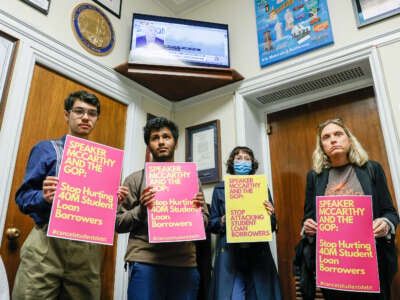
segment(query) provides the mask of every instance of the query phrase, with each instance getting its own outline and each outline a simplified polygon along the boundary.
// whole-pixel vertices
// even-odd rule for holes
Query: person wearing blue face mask
[[[209,228],[211,232],[218,235],[216,254],[209,296],[209,300],[258,300],[265,299],[278,300],[282,299],[277,271],[271,253],[268,243],[261,242],[234,244],[228,244],[226,238],[225,195],[224,182],[219,182],[214,188],[212,200],[211,215],[209,221]],[[249,147],[239,146],[233,149],[226,164],[228,174],[237,175],[254,175],[258,167],[258,163],[254,156],[253,152]],[[277,223],[272,202],[272,198],[269,191],[264,204],[267,211],[271,218],[271,226],[275,232]]]
[[[236,175],[248,175],[252,169],[252,163],[251,161],[243,160],[235,160],[234,163],[234,171]],[[247,157],[245,154],[246,158],[249,158],[247,154]],[[239,153],[238,155],[240,155]]]

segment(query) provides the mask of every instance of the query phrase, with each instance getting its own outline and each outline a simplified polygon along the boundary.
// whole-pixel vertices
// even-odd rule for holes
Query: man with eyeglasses
[[[48,140],[42,141],[35,145],[31,151],[24,179],[16,194],[16,201],[20,209],[24,214],[28,214],[33,218],[35,225],[21,248],[21,261],[16,276],[12,298],[16,300],[43,299],[100,299],[100,292],[101,246],[96,244],[49,237],[46,234],[53,200],[58,182],[57,174],[61,163],[66,135],[57,140]],[[64,102],[64,116],[69,128],[68,134],[79,138],[88,139],[89,135],[93,130],[100,115],[100,102],[96,96],[86,91],[78,91],[69,95]],[[121,186],[118,191],[118,201],[123,201],[127,194],[127,188]]]

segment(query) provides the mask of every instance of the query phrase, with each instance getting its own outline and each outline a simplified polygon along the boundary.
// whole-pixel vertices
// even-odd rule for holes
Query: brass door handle
[[[6,231],[6,235],[9,240],[15,240],[20,237],[21,233],[21,231],[17,228],[8,228]]]

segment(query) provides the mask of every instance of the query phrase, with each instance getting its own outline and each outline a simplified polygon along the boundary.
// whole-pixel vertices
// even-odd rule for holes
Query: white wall
[[[246,78],[243,85],[249,85],[253,82],[260,81],[267,88],[269,84],[269,78],[273,78],[278,71],[284,78],[286,73],[290,77],[288,69],[301,69],[304,64],[310,65],[313,60],[322,60],[340,51],[344,52],[348,49],[366,40],[373,40],[385,34],[398,30],[400,23],[400,14],[358,29],[351,1],[335,0],[327,0],[331,19],[334,41],[333,45],[318,49],[260,69],[257,42],[257,36],[255,16],[254,0],[243,1],[221,0],[214,0],[194,11],[187,13],[182,17],[213,22],[229,24],[231,65],[235,69]],[[400,143],[400,113],[400,86],[398,82],[398,71],[400,67],[398,56],[400,49],[400,42],[379,47],[378,51],[384,72],[389,101],[391,105],[392,113],[396,127],[397,143]],[[189,120],[194,116],[202,105],[200,103],[195,110],[188,110],[185,117]],[[240,138],[241,132],[235,132],[235,127],[229,133],[231,138],[236,135],[240,136],[238,142],[244,144]],[[210,101],[203,105],[209,109],[215,105]],[[251,138],[246,137],[245,141],[251,147]],[[234,105],[235,101],[232,99],[228,105]],[[226,151],[224,144],[222,148]]]
[[[70,0],[52,0],[50,4],[49,14],[47,16],[23,2],[19,0],[2,0],[1,9],[41,31],[47,34],[65,44],[109,67],[113,68],[123,63],[127,62],[130,46],[130,40],[132,17],[132,13],[142,13],[168,16],[169,13],[151,0],[123,0],[120,19],[102,8],[108,17],[113,26],[116,37],[116,42],[114,48],[111,53],[102,57],[91,54],[82,48],[75,37],[73,31],[71,23],[72,12],[77,5],[81,3],[88,3],[97,5],[94,1]]]
[[[214,0],[194,11],[190,12],[181,17],[229,24],[231,66],[244,76],[246,81],[259,77],[268,87],[268,78],[273,76],[278,70],[284,72],[285,68],[298,66],[306,61],[310,62],[314,58],[320,58],[324,56],[353,46],[362,41],[375,38],[381,35],[398,29],[400,24],[400,15],[395,16],[359,29],[357,27],[351,1],[327,0],[328,4],[333,31],[334,44],[260,69],[257,42],[257,36],[255,16],[254,0],[243,1],[221,0]],[[379,52],[385,73],[388,95],[393,111],[393,118],[396,123],[397,142],[399,141],[400,131],[400,121],[398,117],[400,112],[400,86],[398,82],[398,71],[400,67],[398,56],[400,49],[400,44],[394,44],[379,48]],[[197,105],[195,109],[186,111],[185,116],[187,120],[194,120],[198,109],[211,109],[214,105],[213,100],[206,103]],[[240,134],[235,131],[236,127],[232,127],[225,138],[233,138],[239,134],[239,143],[244,144],[240,139]],[[245,142],[251,147],[251,138],[246,137]],[[235,102],[233,98],[226,104],[234,106]],[[223,144],[222,149],[227,153],[227,146]],[[258,155],[264,156],[264,152]]]
[[[144,98],[142,104],[142,108],[144,112],[154,114],[152,115],[163,117],[170,119],[171,119],[172,115],[171,109],[170,107],[162,106],[160,104],[153,100],[149,98]]]
[[[180,133],[178,149],[177,150],[175,160],[178,161],[185,161],[185,128],[191,126],[217,119],[220,119],[221,143],[221,150],[222,178],[226,171],[225,163],[231,150],[236,146],[236,142],[235,135],[233,134],[235,126],[235,118],[234,107],[232,104],[232,96],[228,95],[211,101],[203,102],[200,104],[185,108],[180,109],[175,112],[172,117],[179,128]],[[206,185],[202,185],[207,203],[211,203],[211,200],[214,184],[210,184]]]
[[[378,50],[381,61],[384,74],[384,79],[386,83],[386,87],[388,94],[390,100],[392,113],[392,117],[395,123],[397,136],[398,145],[398,149],[400,149],[400,88],[399,79],[400,61],[398,58],[400,51],[400,42],[398,42],[393,44],[380,47]]]
[[[258,60],[257,33],[256,29],[254,0],[237,1],[231,0],[214,0],[196,10],[184,15],[183,17],[219,23],[229,24],[231,66],[246,78],[266,72],[272,72],[276,69],[293,64],[299,64],[306,59],[316,56],[322,55],[325,53],[380,34],[394,30],[400,27],[400,15],[392,17],[365,27],[361,29],[357,29],[355,17],[353,11],[351,0],[327,0],[333,29],[334,45],[328,46],[260,69]]]
[[[329,51],[397,29],[400,25],[400,15],[392,17],[365,27],[358,29],[356,23],[351,1],[328,0],[329,8],[333,31],[334,45],[307,53],[264,68],[259,68],[257,45],[257,36],[255,18],[254,0],[239,1],[225,0],[213,0],[206,4],[182,16],[181,17],[229,24],[231,61],[231,66],[247,78],[267,72],[272,72],[277,68],[299,63],[308,58],[321,55]],[[86,52],[80,45],[74,36],[71,25],[71,15],[73,10],[78,4],[86,2],[96,4],[92,1],[73,0],[63,1],[51,1],[49,14],[47,16],[43,14],[21,1],[16,1],[3,0],[1,9],[75,49],[84,54],[110,67],[114,67],[127,61],[130,45],[131,18],[134,12],[170,16],[171,14],[153,1],[129,0],[122,1],[121,19],[104,10],[113,25],[116,35],[116,43],[112,52],[106,56],[99,57]]]
[[[142,96],[137,106],[137,111],[135,114],[135,124],[133,130],[135,131],[134,136],[130,137],[135,140],[134,145],[135,157],[140,158],[134,163],[134,167],[130,169],[131,170],[124,175],[127,176],[132,172],[140,169],[144,167],[144,161],[146,153],[146,146],[143,137],[143,127],[145,126],[147,119],[147,113],[157,116],[161,116],[166,118],[171,119],[171,108],[166,105],[161,105],[156,101],[147,97]],[[128,128],[126,129],[130,130],[133,128]]]

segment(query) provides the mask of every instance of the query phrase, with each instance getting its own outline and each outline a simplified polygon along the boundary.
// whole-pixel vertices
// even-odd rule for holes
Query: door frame
[[[150,99],[171,111],[172,106],[170,102],[137,84],[104,65],[45,34],[0,9],[0,30],[16,38],[20,42],[9,87],[6,106],[4,110],[3,122],[0,132],[0,157],[6,157],[7,159],[0,169],[0,244],[2,239],[9,201],[14,201],[10,195],[15,166],[24,119],[34,68],[38,64],[87,86],[127,105],[127,115],[125,133],[125,153],[123,167],[122,178],[142,167],[145,150],[145,145],[138,146],[137,141],[142,139],[141,128],[145,121],[145,113],[142,108],[142,102]],[[124,256],[128,239],[128,234],[118,235],[116,266],[114,290],[114,299],[126,299],[126,293],[128,280],[127,273],[123,272]]]
[[[398,150],[400,146],[400,140],[397,133],[390,101],[385,84],[383,68],[380,60],[378,47],[400,41],[400,32],[395,32],[374,39],[368,40],[306,60],[299,65],[293,64],[287,67],[265,73],[246,81],[235,94],[236,132],[237,145],[251,145],[255,151],[256,157],[260,158],[260,172],[266,173],[272,194],[273,188],[269,142],[266,128],[267,122],[267,114],[291,108],[370,86],[374,88],[376,101],[392,178],[397,205],[400,210],[400,154]],[[367,74],[361,79],[352,81],[336,87],[320,89],[310,93],[289,98],[283,98],[268,104],[262,105],[257,99],[260,95],[264,95],[306,82],[313,78],[318,78],[329,72],[333,73],[356,66],[362,66]],[[271,247],[276,265],[278,256],[276,243],[274,238]]]

